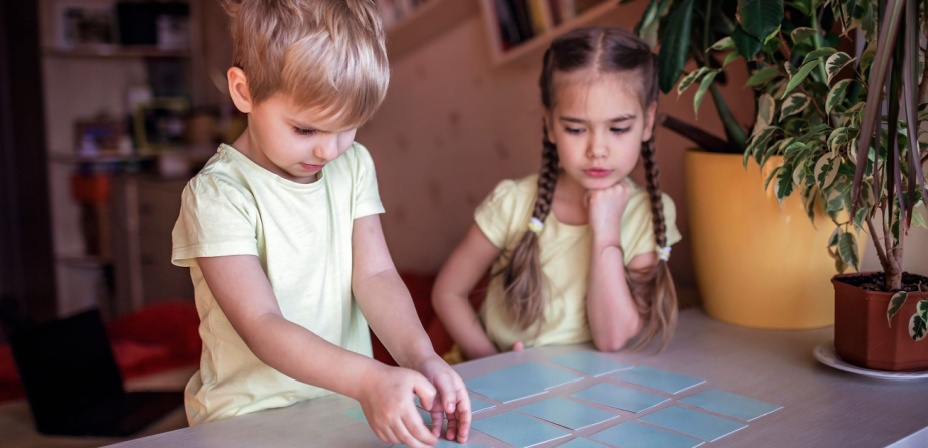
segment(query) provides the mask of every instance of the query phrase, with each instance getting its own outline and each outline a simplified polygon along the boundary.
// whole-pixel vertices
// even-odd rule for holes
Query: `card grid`
[[[704,379],[646,366],[629,366],[592,351],[582,351],[548,359],[556,367],[530,362],[519,364],[466,380],[473,412],[499,408],[501,412],[482,418],[476,414],[472,424],[472,429],[513,446],[528,447],[557,440],[565,448],[599,448],[605,444],[632,448],[637,447],[658,446],[670,448],[690,448],[715,441],[749,426],[747,423],[784,407],[722,390],[711,388],[678,398],[659,395],[607,382],[601,382],[568,395],[554,391],[551,396],[522,405],[510,404],[514,401],[542,394],[566,384],[609,374],[609,378],[672,395],[676,395],[708,382]],[[344,411],[344,414],[366,423],[366,419],[360,407]],[[441,439],[436,447],[476,447],[471,444],[459,444]],[[575,432],[600,424],[595,433],[577,437]],[[420,409],[420,413],[427,425],[432,421],[428,412]],[[631,420],[622,418],[622,412],[630,412]],[[593,402],[609,409],[591,406]],[[480,398],[485,396],[501,405]],[[422,407],[417,398],[416,405]]]

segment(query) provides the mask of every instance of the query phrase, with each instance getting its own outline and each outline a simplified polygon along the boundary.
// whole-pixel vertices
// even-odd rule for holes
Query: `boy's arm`
[[[423,376],[407,370],[390,367],[365,356],[349,351],[330,343],[303,327],[293,323],[283,317],[278,302],[257,258],[250,255],[206,257],[197,259],[206,281],[218,303],[234,328],[251,350],[262,362],[299,381],[329,390],[358,400],[366,414],[387,412],[395,415],[391,420],[371,418],[371,426],[380,438],[393,443],[404,443],[411,446],[423,446],[433,444],[436,439],[423,425],[411,402],[413,393],[423,396],[435,395],[434,387]],[[408,410],[400,406],[404,398],[408,404]],[[415,426],[414,419],[419,419],[419,424]]]
[[[435,423],[433,430],[437,435],[441,428],[442,413],[447,414],[449,420],[447,438],[465,442],[468,435],[471,417],[469,399],[463,382],[456,372],[435,354],[430,341],[420,322],[408,290],[396,270],[383,235],[379,215],[369,215],[355,219],[352,238],[353,254],[352,286],[355,297],[371,327],[400,366],[418,371],[425,375],[437,390],[438,394],[430,409]],[[430,406],[426,400],[422,400],[424,408]]]
[[[469,295],[500,253],[500,249],[493,245],[476,224],[472,224],[465,237],[452,253],[440,271],[433,288],[432,299],[433,307],[451,336],[457,343],[468,358],[474,359],[498,353],[498,350],[490,340],[480,322],[478,316],[469,300]]]

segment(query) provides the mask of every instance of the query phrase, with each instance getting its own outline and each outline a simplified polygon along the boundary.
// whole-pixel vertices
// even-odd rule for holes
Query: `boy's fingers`
[[[437,392],[435,387],[422,375],[417,375],[414,381],[413,388],[414,394],[419,397],[422,407],[429,410],[433,409]]]
[[[411,447],[426,447],[433,446],[437,441],[437,436],[432,433],[426,425],[417,411],[413,411],[412,414],[406,414],[402,420],[403,426],[397,430],[403,434],[403,443]]]
[[[470,402],[466,390],[462,391],[463,396],[458,400],[457,409],[455,413],[456,427],[456,437],[459,443],[463,443],[467,440],[471,423],[472,417]],[[450,418],[449,420],[449,428],[450,426]]]

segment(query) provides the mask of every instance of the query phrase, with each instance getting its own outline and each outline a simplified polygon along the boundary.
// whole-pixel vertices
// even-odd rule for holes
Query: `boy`
[[[382,211],[372,159],[365,148],[353,140],[357,129],[373,115],[386,93],[389,71],[381,22],[372,0],[223,0],[231,19],[234,65],[227,73],[230,94],[235,106],[249,117],[246,130],[231,146],[224,144],[184,190],[180,215],[173,231],[173,264],[189,267],[195,288],[203,348],[199,372],[190,379],[185,392],[188,421],[193,425],[270,408],[281,407],[336,392],[358,400],[375,434],[384,441],[418,447],[436,443],[446,413],[448,440],[466,441],[470,423],[470,404],[462,380],[433,350],[388,251],[378,216]],[[402,367],[389,367],[372,359],[367,321]],[[431,413],[435,424],[430,432],[414,408],[414,394]]]

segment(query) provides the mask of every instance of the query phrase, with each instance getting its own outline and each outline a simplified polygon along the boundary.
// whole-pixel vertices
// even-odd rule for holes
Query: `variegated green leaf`
[[[681,79],[677,87],[677,91],[678,95],[683,93],[686,89],[709,69],[708,67],[699,67],[698,69],[691,72]]]
[[[831,84],[832,80],[841,70],[855,59],[846,53],[842,52],[836,52],[829,57],[826,62],[826,73],[828,76],[828,84]]]
[[[912,225],[916,227],[928,228],[928,223],[925,218],[923,212],[918,208],[918,204],[916,204],[916,208],[913,209],[912,218]]]
[[[794,185],[792,179],[792,169],[787,165],[783,165],[782,168],[777,175],[777,182],[775,185],[775,192],[777,199],[781,202],[792,193]]]
[[[711,45],[710,49],[717,51],[736,50],[736,46],[734,40],[730,36],[726,36],[718,41]]]
[[[766,191],[769,187],[769,186],[773,179],[775,179],[782,170],[782,166],[781,166],[774,168],[765,180],[764,183],[764,188]]]
[[[758,70],[753,73],[746,82],[745,86],[755,87],[763,85],[775,77],[779,76],[780,72],[775,67],[769,66]]]
[[[801,92],[797,92],[788,96],[783,102],[780,113],[780,117],[785,117],[799,113],[805,110],[810,101],[807,95]]]
[[[808,53],[805,57],[801,65],[804,65],[813,60],[817,60],[821,58],[835,54],[837,51],[836,49],[829,47],[822,47],[824,48],[819,48]]]
[[[928,300],[920,300],[917,305],[917,311],[910,320],[909,327],[909,333],[913,340],[920,341],[925,338],[928,327]]]
[[[831,157],[824,156],[819,158],[814,169],[814,173],[813,174],[816,182],[819,186],[819,188],[824,189],[828,188],[832,183],[837,175],[838,171],[834,165],[833,160]]]
[[[715,78],[719,72],[719,70],[709,70],[706,74],[702,79],[699,87],[695,94],[693,102],[694,104],[694,113],[698,115],[698,111],[705,94],[711,85]]]
[[[848,87],[853,81],[853,79],[845,79],[838,82],[830,89],[826,99],[825,109],[826,113],[830,115],[836,107],[844,101]]]
[[[832,233],[829,238],[828,248],[837,247],[839,240],[840,235],[844,232],[842,227],[836,227]]]
[[[839,255],[843,262],[857,270],[859,265],[856,239],[853,232],[844,232],[839,239],[838,250]]]
[[[906,291],[899,291],[894,294],[889,301],[889,305],[887,309],[887,318],[889,326],[892,327],[892,318],[897,314],[899,310],[905,302],[907,298],[908,294]]]
[[[729,52],[726,56],[722,64],[722,68],[724,69],[726,67],[732,62],[741,58],[741,55],[736,51]]]
[[[797,27],[790,33],[790,37],[794,45],[799,43],[817,34],[817,32],[815,29],[808,27]]]
[[[776,101],[770,94],[762,94],[757,100],[757,109],[755,126],[752,134],[755,135],[763,131],[772,124],[775,118],[776,108]]]
[[[795,74],[791,76],[786,88],[781,99],[785,97],[790,92],[795,88],[808,76],[811,71],[821,64],[821,60],[813,60],[801,66]]]
[[[858,133],[857,129],[846,127],[838,127],[831,132],[827,139],[827,143],[829,150],[836,153],[841,151],[841,149],[846,147],[852,140],[856,139]]]

